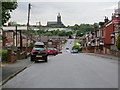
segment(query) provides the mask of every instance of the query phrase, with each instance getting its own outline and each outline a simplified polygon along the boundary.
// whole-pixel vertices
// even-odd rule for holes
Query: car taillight
[[[31,55],[32,54],[36,51],[31,51]]]
[[[47,54],[47,51],[45,51],[43,52]]]
[[[50,50],[47,51],[50,52]]]

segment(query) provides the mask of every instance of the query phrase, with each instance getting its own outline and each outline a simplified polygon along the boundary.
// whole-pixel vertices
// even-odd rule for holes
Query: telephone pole
[[[26,46],[26,51],[28,51],[28,32],[30,24],[29,26],[30,17],[30,13],[31,5],[29,2],[28,7],[28,15],[27,28],[27,33]]]
[[[41,23],[39,20],[39,22],[36,22],[36,26],[37,24],[37,23],[40,25],[38,26],[40,31],[40,27]],[[41,36],[39,34],[39,39],[40,37],[39,41],[41,41]]]

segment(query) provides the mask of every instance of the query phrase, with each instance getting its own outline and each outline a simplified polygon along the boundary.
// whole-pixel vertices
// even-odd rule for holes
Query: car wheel
[[[36,64],[38,61],[35,61]]]
[[[29,59],[32,61],[34,61],[32,57]]]
[[[49,61],[47,59],[47,55],[45,58],[45,62]]]

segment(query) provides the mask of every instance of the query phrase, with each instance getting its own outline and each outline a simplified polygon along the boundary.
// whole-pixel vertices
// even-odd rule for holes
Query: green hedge
[[[72,51],[73,49],[77,49],[78,51],[82,51],[81,47],[79,45],[75,45],[72,47]]]
[[[34,43],[30,43],[30,47],[35,47]]]
[[[81,44],[82,42],[82,40],[74,40],[74,44],[78,43]]]
[[[0,53],[2,53],[2,58],[1,56],[2,62],[7,62],[7,52],[9,51],[5,50],[0,50]]]
[[[120,35],[119,35],[116,42],[116,47],[117,45],[118,50],[120,50]]]

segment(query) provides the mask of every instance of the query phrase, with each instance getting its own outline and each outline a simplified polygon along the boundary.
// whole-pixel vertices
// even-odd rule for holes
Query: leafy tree
[[[99,24],[97,23],[95,23],[93,24],[94,28],[98,28],[99,26]]]
[[[76,34],[76,36],[83,36],[85,32],[82,30],[78,30]]]
[[[2,2],[2,24],[3,26],[5,22],[6,23],[11,17],[10,12],[11,12],[17,8],[17,2]]]
[[[37,33],[40,33],[38,34],[43,33],[46,31],[42,30],[38,30]]]
[[[30,30],[29,29],[28,34],[34,34],[37,33],[33,30]]]
[[[47,32],[43,35],[46,36],[52,36],[52,33],[51,32]]]
[[[58,36],[66,36],[66,32],[64,31],[60,31],[58,34]]]

